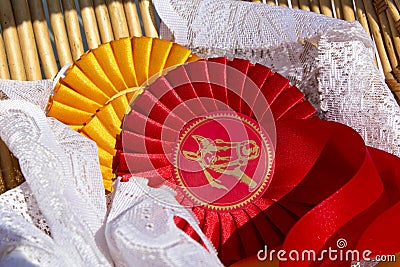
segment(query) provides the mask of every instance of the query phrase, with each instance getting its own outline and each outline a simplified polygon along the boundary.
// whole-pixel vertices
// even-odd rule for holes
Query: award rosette
[[[192,62],[181,66],[159,78],[145,89],[131,104],[131,110],[124,119],[115,165],[118,174],[126,180],[134,176],[141,176],[149,178],[151,187],[166,185],[176,189],[178,201],[192,208],[204,232],[219,252],[219,256],[226,264],[254,254],[267,243],[275,245],[282,244],[284,234],[297,219],[292,210],[279,205],[276,198],[267,192],[275,192],[283,195],[295,186],[296,182],[287,187],[273,186],[276,161],[276,123],[280,121],[311,119],[315,111],[309,103],[303,99],[304,95],[285,78],[266,67],[258,64],[253,65],[247,60],[235,59],[231,61],[224,58],[218,58],[205,61]],[[183,220],[177,219],[176,223],[196,240],[197,238],[193,231]]]
[[[174,66],[199,59],[187,49],[179,45],[166,40],[146,37],[125,38],[101,45],[97,48],[91,49],[69,67],[55,85],[54,94],[49,101],[48,108],[48,116],[54,117],[86,136],[95,141],[98,147],[100,163],[105,187],[107,191],[112,191],[112,181],[115,177],[112,167],[113,158],[116,154],[115,145],[116,136],[120,133],[120,129],[124,115],[129,111],[129,102],[142,92],[142,88],[151,82],[151,78],[173,68]]]

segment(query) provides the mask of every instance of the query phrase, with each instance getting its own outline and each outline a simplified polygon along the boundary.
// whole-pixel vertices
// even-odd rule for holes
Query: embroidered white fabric
[[[0,137],[19,160],[26,182],[20,186],[0,196],[0,266],[189,266],[221,266],[214,248],[201,232],[196,220],[189,210],[178,205],[172,191],[166,188],[153,189],[148,187],[145,178],[136,178],[124,183],[116,183],[109,212],[106,203],[95,143],[75,132],[65,125],[52,118],[46,118],[44,112],[37,106],[22,100],[2,100],[0,104]],[[175,226],[173,216],[183,217],[202,238],[207,247],[208,251]]]
[[[372,40],[358,22],[352,23],[309,12],[264,4],[230,0],[154,0],[153,2],[162,21],[161,28],[161,37],[172,40],[189,48],[201,56],[206,57],[223,56],[245,58],[265,65],[288,78],[305,93],[306,97],[313,105],[321,118],[346,124],[359,132],[368,145],[375,147],[400,156],[400,108],[374,63],[374,49]]]

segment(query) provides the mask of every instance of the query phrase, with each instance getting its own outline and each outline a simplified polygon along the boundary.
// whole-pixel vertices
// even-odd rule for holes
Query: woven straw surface
[[[129,36],[141,36],[158,37],[157,26],[154,9],[150,0],[76,0],[47,0],[44,5],[42,0],[0,0],[0,78],[19,80],[38,80],[44,78],[53,78],[61,67],[76,60],[89,48],[94,48],[103,43]],[[393,92],[400,95],[400,0],[262,0],[257,0],[253,2],[277,5],[306,10],[350,21],[358,20],[366,30],[374,39],[377,49],[377,63],[384,73],[387,83]]]

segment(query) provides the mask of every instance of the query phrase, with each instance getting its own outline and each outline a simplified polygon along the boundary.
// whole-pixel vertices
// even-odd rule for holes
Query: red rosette
[[[181,204],[191,207],[199,222],[202,230],[215,246],[223,263],[229,264],[256,254],[266,246],[270,249],[301,250],[313,249],[318,253],[342,239],[348,242],[347,249],[361,248],[371,236],[378,236],[376,229],[386,222],[394,232],[393,221],[387,220],[397,207],[393,191],[390,195],[387,190],[393,186],[384,185],[384,180],[393,185],[399,178],[381,178],[394,175],[384,175],[384,165],[375,157],[385,157],[366,148],[361,137],[350,128],[337,123],[322,121],[313,115],[315,111],[302,93],[285,78],[264,66],[239,59],[216,58],[187,64],[176,68],[158,79],[144,90],[131,105],[131,111],[125,117],[114,166],[125,181],[134,175],[148,178],[150,186],[167,185],[177,190],[177,198]],[[177,219],[176,224],[198,241],[196,234],[185,221]],[[314,265],[346,266],[349,261],[332,262],[327,257]],[[386,247],[379,252],[400,251],[400,246],[392,245],[390,249]],[[298,261],[286,261],[281,264],[300,266]],[[303,266],[309,266],[312,261],[301,261]],[[398,158],[394,156],[393,162],[399,162]]]
[[[183,203],[191,206],[208,238],[212,241],[224,262],[233,261],[255,253],[268,242],[274,245],[282,244],[285,233],[297,219],[290,210],[280,207],[275,200],[263,197],[265,190],[269,191],[273,169],[273,159],[275,152],[275,124],[280,121],[312,118],[315,111],[310,104],[303,99],[304,95],[285,78],[262,65],[252,64],[248,60],[235,59],[231,61],[224,58],[207,60],[181,66],[155,81],[131,105],[132,111],[125,117],[115,165],[118,175],[125,175],[124,180],[130,175],[148,177],[152,186],[159,186],[166,183],[175,188],[199,187],[210,194],[179,190],[178,198]],[[188,174],[183,177],[198,177],[198,179],[177,179],[175,151],[179,142],[185,140],[181,147],[184,151],[195,152],[196,146],[200,147],[201,141],[195,140],[193,136],[205,137],[202,142],[206,148],[208,140],[221,140],[213,148],[220,153],[227,152],[215,147],[238,145],[242,141],[255,140],[254,144],[249,143],[241,145],[248,146],[255,145],[259,150],[258,161],[248,160],[247,165],[239,170],[222,163],[225,172],[233,173],[238,171],[240,175],[227,175],[234,178],[254,176],[256,181],[241,182],[239,178],[228,190],[232,194],[218,195],[220,188],[211,186],[203,188],[206,176],[201,170],[194,174]],[[219,167],[209,167],[207,177],[223,176]],[[242,194],[237,202],[231,198],[252,187],[256,189],[249,194]],[[186,223],[178,220],[177,224],[196,238]],[[185,165],[191,168],[202,167],[193,159],[191,164],[186,161]],[[238,160],[232,156],[233,152],[229,155],[220,155],[219,159],[230,157],[231,162]],[[185,160],[181,155],[180,161]]]

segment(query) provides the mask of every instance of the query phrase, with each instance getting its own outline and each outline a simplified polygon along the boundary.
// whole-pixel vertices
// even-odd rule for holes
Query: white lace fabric
[[[172,40],[191,49],[200,56],[207,57],[223,56],[243,58],[266,65],[289,79],[305,93],[306,97],[313,105],[321,118],[343,123],[355,129],[365,140],[366,144],[400,156],[400,108],[386,84],[383,77],[374,63],[374,47],[371,39],[358,22],[352,23],[309,12],[264,4],[230,0],[194,0],[189,2],[182,0],[153,0],[154,4],[161,19],[161,37]]]
[[[0,104],[0,137],[19,160],[26,182],[0,196],[0,262],[0,266],[189,266],[221,266],[214,249],[201,232],[193,215],[175,201],[173,192],[165,188],[151,189],[144,178],[135,178],[125,183],[117,183],[108,213],[95,143],[54,119],[46,117],[40,107],[22,100],[2,100]],[[187,220],[204,240],[208,250],[189,237],[174,224],[173,216],[179,216]]]
[[[107,239],[114,262],[118,266],[126,266],[126,263],[133,263],[137,266],[157,266],[161,267],[168,266],[184,267],[191,266],[221,266],[211,242],[206,238],[199,227],[196,219],[189,210],[182,208],[174,198],[175,192],[166,186],[157,189],[148,187],[145,179],[132,177],[128,183],[118,183],[115,189],[112,207],[108,217],[106,227]],[[185,219],[194,229],[204,241],[209,252],[201,247],[199,243],[188,237],[184,232],[177,228],[173,220],[175,216]]]
[[[130,266],[205,266],[220,266],[215,251],[201,232],[193,215],[187,210],[177,205],[171,190],[166,188],[150,189],[143,178],[132,179],[126,183],[117,182],[113,195],[109,197],[110,204],[107,208],[95,144],[56,120],[45,117],[44,110],[53,86],[53,81],[22,82],[0,80],[0,99],[14,99],[0,101],[0,136],[19,160],[26,183],[0,196],[0,266]],[[163,21],[161,35],[189,47],[201,56],[209,57],[221,56],[245,58],[268,66],[288,78],[305,93],[306,97],[316,108],[320,117],[349,125],[360,133],[368,145],[400,156],[400,116],[399,107],[374,64],[372,42],[359,24],[336,20],[309,12],[253,3],[229,0],[153,0],[157,11]],[[208,249],[204,249],[176,227],[173,221],[173,216],[180,216],[190,223],[202,238]]]

